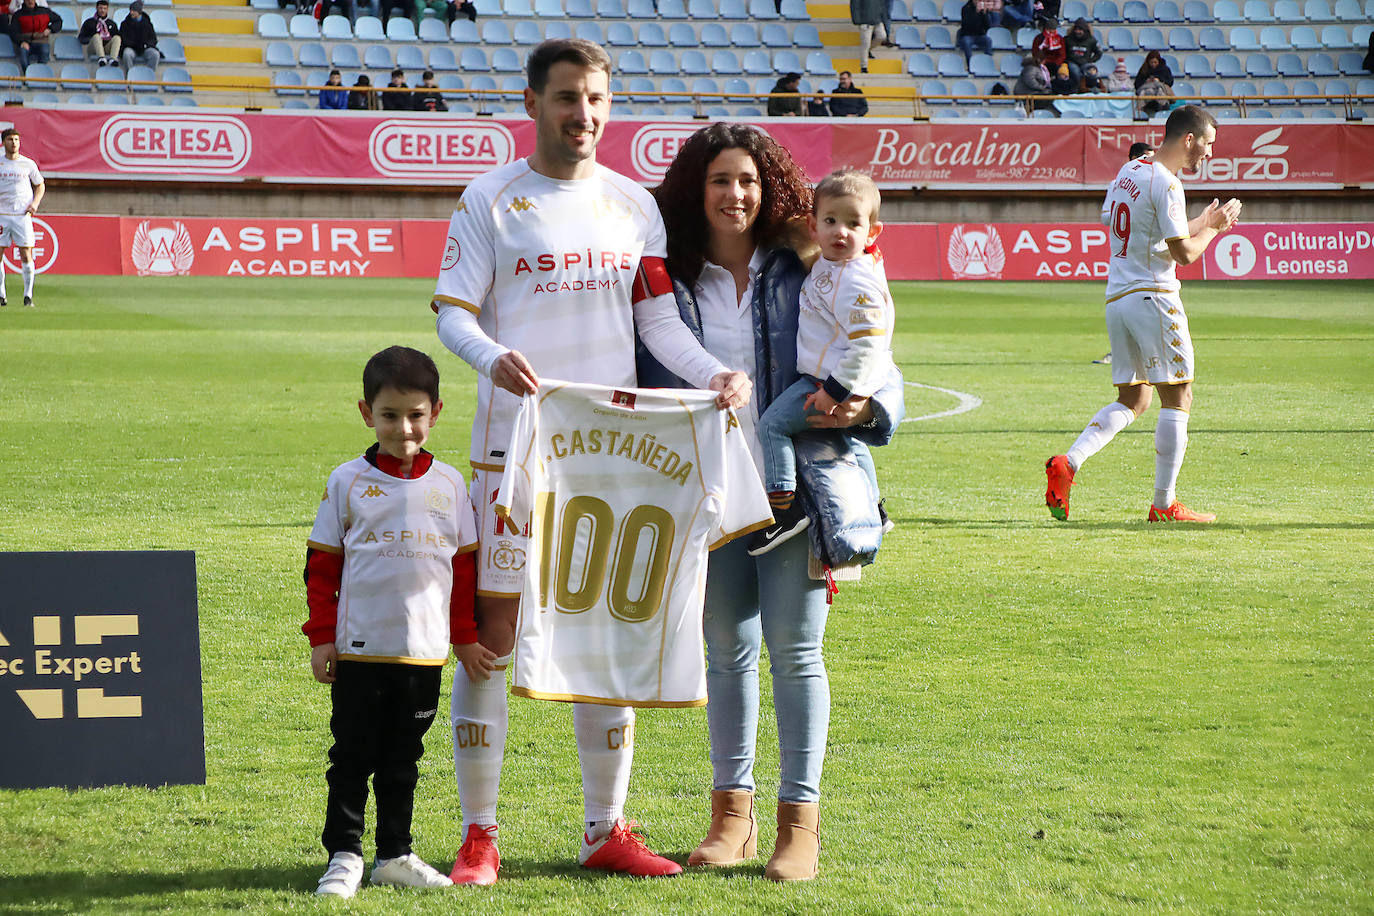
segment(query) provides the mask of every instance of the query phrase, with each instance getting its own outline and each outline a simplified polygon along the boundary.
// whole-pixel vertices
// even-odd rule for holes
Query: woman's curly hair
[[[757,167],[761,186],[761,204],[752,232],[755,244],[770,247],[788,242],[789,230],[812,210],[812,190],[810,182],[787,150],[763,133],[747,125],[716,123],[695,132],[680,148],[663,181],[653,192],[667,229],[667,264],[670,274],[689,285],[694,285],[704,265],[710,237],[704,201],[707,168],[723,150],[738,148],[748,152]]]

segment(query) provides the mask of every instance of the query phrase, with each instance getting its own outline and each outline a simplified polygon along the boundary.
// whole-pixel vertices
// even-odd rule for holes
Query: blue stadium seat
[[[538,23],[527,20],[522,20],[515,23],[512,30],[513,41],[518,45],[528,46],[540,43],[543,39],[543,35]]]
[[[1336,0],[1334,8],[1334,15],[1337,20],[1347,22],[1357,22],[1364,19],[1364,13],[1357,0]]]
[[[794,44],[786,26],[779,22],[767,22],[760,25],[760,40],[763,47],[770,48],[788,47]]]
[[[1334,18],[1330,7],[1327,0],[1305,0],[1303,17],[1309,21],[1318,22],[1330,21]]]
[[[659,0],[658,7],[658,11],[661,18],[667,20],[681,20],[687,18],[687,11],[683,0]]]
[[[1186,76],[1195,79],[1212,78],[1216,77],[1216,72],[1210,60],[1207,56],[1199,54],[1190,54],[1183,60],[1183,71]]]
[[[1125,0],[1122,9],[1122,16],[1127,23],[1144,23],[1153,22],[1154,18],[1145,3],[1140,0]]]
[[[1183,14],[1175,0],[1158,0],[1154,9],[1154,20],[1160,23],[1171,24],[1185,21]]]
[[[679,65],[683,74],[696,76],[708,76],[711,71],[704,52],[694,49],[682,51],[679,60]]]
[[[1349,83],[1343,80],[1328,80],[1324,90],[1324,95],[1329,98],[1343,97],[1351,94],[1351,88]]]
[[[933,0],[913,0],[911,7],[911,20],[921,22],[933,22],[941,20],[940,13]]]
[[[829,55],[823,51],[812,51],[807,54],[805,72],[810,75],[821,76],[834,76],[836,71]]]
[[[1274,112],[1266,108],[1255,107],[1255,103],[1251,103],[1251,106],[1247,110],[1247,116],[1251,119],[1271,119],[1275,117]]]
[[[937,61],[937,70],[939,75],[943,77],[955,77],[962,76],[968,72],[963,55],[958,53],[941,54]]]
[[[1210,23],[1214,21],[1212,11],[1203,0],[1186,0],[1183,10],[1185,20],[1192,23]]]
[[[164,83],[163,92],[171,93],[189,94],[193,92],[192,80],[189,71],[183,66],[168,66],[162,69],[161,77]],[[174,83],[183,83],[187,85],[167,85]]]
[[[1031,51],[1034,39],[1038,33],[1035,29],[1026,27],[1018,30],[1015,36],[1016,45],[1018,49],[1028,53]]]
[[[1352,75],[1365,72],[1363,65],[1363,54],[1357,51],[1341,53],[1337,59],[1337,66],[1344,75]]]
[[[394,16],[386,22],[386,33],[388,40],[398,42],[414,42],[418,40],[418,36],[415,25],[410,19],[399,16]]]
[[[974,96],[982,94],[973,81],[966,79],[954,80],[950,85],[949,89],[950,95],[963,96]],[[965,105],[976,104],[981,105],[981,102],[976,103],[971,100],[956,103]]]
[[[1138,46],[1143,50],[1162,50],[1169,47],[1161,30],[1155,27],[1145,27],[1140,29],[1138,39]]]
[[[159,38],[158,48],[162,53],[162,63],[183,64],[187,62],[183,44],[178,38]]]
[[[135,101],[139,106],[150,107],[165,107],[166,103],[161,96],[153,94],[143,94],[135,96]],[[39,94],[35,94],[32,100],[34,103],[40,102]],[[55,94],[52,98],[54,104],[57,100]]]
[[[517,101],[523,99],[523,93],[526,86],[526,82],[524,77],[520,75],[502,77],[500,84],[500,88],[503,94],[502,98],[508,101]]]
[[[701,46],[696,30],[691,24],[684,22],[675,22],[669,26],[667,35],[670,46],[677,48],[688,48]]]
[[[567,21],[557,20],[544,23],[544,40],[559,39],[568,39],[573,37],[572,27]]]
[[[1217,56],[1214,62],[1217,74],[1222,78],[1239,78],[1246,75],[1237,56],[1233,54],[1226,53]]]
[[[1203,104],[1209,106],[1216,103],[1207,100],[1227,97],[1228,95],[1222,83],[1214,80],[1202,82],[1198,87],[1197,92],[1198,97],[1203,100]]]
[[[597,0],[596,7],[597,17],[606,20],[622,20],[628,17],[623,0]]]
[[[564,17],[565,13],[561,0],[534,0],[533,8],[535,16],[540,19],[560,19]]]
[[[890,9],[890,14],[892,22],[905,22],[911,20],[911,14],[906,0],[891,0]]]
[[[362,62],[356,46],[352,44],[338,44],[331,50],[330,61],[332,67],[338,69],[358,69],[362,68]]]
[[[918,28],[912,25],[895,26],[891,40],[900,48],[904,50],[917,50],[924,47]]]
[[[1307,105],[1320,104],[1321,100],[1318,98],[1321,94],[1320,90],[1316,83],[1311,80],[1304,79],[1295,81],[1292,87],[1293,94],[1301,96],[1310,96],[1313,98],[1301,99],[1298,102],[1299,105]]]
[[[955,48],[954,39],[949,29],[942,25],[934,25],[927,28],[925,35],[926,46],[933,50],[951,50]]]
[[[264,13],[258,17],[256,24],[257,35],[265,39],[284,39],[289,38],[290,34],[283,16],[277,13]]]
[[[635,47],[639,44],[633,29],[627,22],[613,22],[606,25],[605,36],[607,45],[614,47]]]
[[[491,54],[491,70],[497,73],[514,73],[521,72],[524,68],[524,62],[518,52],[509,47],[494,48]]]
[[[782,0],[781,9],[781,14],[783,18],[789,21],[807,21],[810,17],[805,5],[805,0]]]
[[[1260,46],[1267,51],[1283,51],[1290,50],[1294,47],[1284,29],[1278,26],[1267,26],[1261,29],[1260,38]],[[1314,44],[1316,40],[1315,31],[1308,27],[1308,32],[1313,32],[1311,40]]]
[[[1364,23],[1353,26],[1351,30],[1351,39],[1353,47],[1362,49],[1368,47],[1372,29],[1370,23]]]
[[[961,18],[961,10],[962,4],[961,0],[943,0],[943,4],[941,8],[941,18],[947,22],[959,22]]]
[[[746,23],[733,25],[730,31],[731,42],[735,47],[748,49],[761,47],[758,32],[752,24]]]
[[[445,46],[434,47],[430,52],[428,60],[428,68],[437,71],[457,71],[461,69],[452,48]]]
[[[748,11],[750,18],[759,21],[766,21],[780,18],[780,11],[774,6],[774,0],[749,0]]]
[[[513,40],[508,24],[500,20],[491,20],[482,23],[481,30],[482,42],[490,46],[499,46],[511,44]]]
[[[657,19],[657,13],[654,7],[653,0],[630,0],[627,4],[627,13],[630,18],[638,20]]]
[[[1002,55],[999,61],[999,67],[1001,75],[1008,78],[1014,79],[1018,77],[1021,71],[1021,64],[1022,56],[1018,53],[1009,53]]]
[[[1181,80],[1176,80],[1172,89],[1176,98],[1189,100],[1196,99],[1198,94],[1193,85],[1189,82]]]
[[[1073,22],[1080,18],[1090,19],[1090,12],[1088,6],[1083,0],[1064,0],[1061,9],[1061,18],[1063,22],[1069,23]]]
[[[994,58],[990,55],[979,53],[973,55],[969,62],[968,72],[974,76],[982,78],[1001,76]]]
[[[67,104],[94,105],[94,97],[87,93],[68,93],[66,100]],[[182,99],[193,101],[184,97],[177,97],[174,101]]]
[[[466,45],[480,44],[482,40],[479,26],[474,22],[470,21],[464,17],[458,17],[451,26],[449,32],[450,39],[454,42]]]
[[[997,112],[997,117],[1004,119],[1019,120],[1023,120],[1028,117],[1024,108],[1020,106],[1014,106],[1001,109]]]
[[[641,51],[631,49],[621,52],[617,60],[616,67],[617,72],[628,75],[643,75],[649,73],[647,63]]]
[[[264,62],[267,66],[277,68],[294,68],[296,64],[295,53],[287,42],[276,41],[268,43],[264,51]]]
[[[312,42],[300,46],[298,50],[298,65],[304,68],[325,69],[329,66],[327,54],[322,44]]]
[[[625,92],[625,96],[630,96],[632,101],[644,102],[657,97],[657,88],[652,80],[646,77],[635,77],[629,80]]]
[[[646,48],[666,48],[670,44],[661,25],[655,22],[648,22],[640,26],[638,36],[639,44]]]
[[[304,96],[303,82],[299,73],[293,70],[276,71],[273,76],[273,84],[275,93],[279,96]]]
[[[708,23],[701,26],[700,35],[701,46],[707,48],[724,48],[729,46],[729,37],[726,28],[719,23]]]
[[[1306,64],[1299,55],[1292,53],[1286,53],[1278,56],[1275,67],[1279,75],[1291,77],[1306,76],[1308,71]]]
[[[734,52],[730,50],[719,50],[713,53],[711,60],[711,69],[716,75],[729,76],[741,75],[743,70]]]
[[[1209,26],[1201,29],[1198,36],[1201,47],[1206,50],[1217,51],[1229,50],[1230,46],[1220,28]]]
[[[469,106],[451,101],[458,96],[455,94],[464,88],[462,78],[451,74],[438,75],[436,83],[443,93],[449,104],[449,112],[470,114],[474,112]]]
[[[327,15],[321,23],[321,34],[325,39],[341,41],[351,41],[353,37],[352,29],[348,19],[341,15]]]
[[[1244,16],[1247,21],[1256,24],[1265,24],[1275,22],[1275,17],[1265,0],[1246,0],[1244,7]]]
[[[1197,51],[1199,47],[1196,37],[1192,29],[1185,27],[1175,27],[1170,30],[1169,37],[1169,47],[1175,51]]]
[[[1324,49],[1341,50],[1353,47],[1348,34],[1342,25],[1325,25],[1321,33],[1321,44]]]
[[[719,92],[720,88],[716,80],[709,77],[699,77],[694,79],[691,85],[691,91],[696,94],[711,94]]]
[[[659,88],[665,93],[684,93],[688,91],[687,83],[679,77],[669,77],[662,80]],[[681,101],[681,99],[670,96],[665,96],[662,101]]]
[[[1296,105],[1296,100],[1276,97],[1285,96],[1293,94],[1290,86],[1282,80],[1272,80],[1261,86],[1261,95],[1265,97],[1267,104],[1286,107]]]
[[[177,18],[174,13],[169,10],[159,9],[153,9],[146,12],[159,38],[163,36],[174,36],[179,35],[179,26]],[[313,16],[309,18],[313,21]]]
[[[1244,96],[1254,96],[1258,94],[1257,90],[1254,84],[1248,81],[1240,81],[1233,84],[1230,94],[1233,98],[1238,98]]]
[[[1215,21],[1228,24],[1243,23],[1245,19],[1236,0],[1215,0],[1212,10]]]
[[[91,79],[90,71],[84,63],[65,63],[59,72],[62,88],[67,89],[80,89],[84,91],[91,89],[90,83],[77,82]]]
[[[672,75],[678,73],[678,66],[676,56],[671,52],[661,49],[656,49],[651,51],[648,61],[648,69],[650,73],[657,75]]]
[[[589,41],[599,44],[605,44],[604,35],[601,26],[595,22],[578,22],[574,29],[574,33],[578,39]]]
[[[1323,44],[1314,27],[1305,25],[1300,25],[1293,28],[1290,38],[1293,49],[1306,51],[1322,49]]]
[[[804,64],[797,52],[790,49],[784,49],[774,53],[772,66],[775,73],[800,72],[804,71]]]
[[[502,14],[507,18],[529,18],[534,16],[535,14],[531,0],[505,0],[502,4]]]
[[[565,14],[567,18],[582,19],[589,19],[595,17],[595,11],[590,0],[566,0],[565,5]]]
[[[998,26],[989,29],[987,34],[993,51],[1010,51],[1016,48],[1015,40],[1011,33],[1008,29]]]
[[[1309,117],[1316,119],[1321,119],[1344,120],[1344,109],[1328,105],[1326,106],[1312,109]]]
[[[1114,0],[1098,0],[1094,4],[1092,14],[1092,20],[1098,23],[1120,23],[1124,21]]]
[[[396,49],[396,65],[403,70],[425,70],[425,54],[415,45],[406,45]],[[487,70],[487,54],[480,48],[473,48],[480,53],[478,59],[473,62],[481,65],[471,68],[477,70]]]
[[[811,23],[801,23],[794,26],[792,34],[792,46],[802,49],[819,49],[824,47],[816,26]]]
[[[1230,46],[1232,50],[1240,52],[1258,51],[1261,47],[1257,36],[1253,29],[1245,26],[1239,26],[1231,29],[1230,40]]]
[[[695,19],[715,20],[717,16],[716,8],[713,0],[688,0],[687,10],[690,18]]]
[[[1119,26],[1108,29],[1106,43],[1110,50],[1119,52],[1134,49],[1138,47],[1136,40],[1129,29]]]
[[[478,47],[465,47],[460,52],[460,69],[465,72],[485,73],[491,69],[485,51]],[[398,51],[398,65],[399,61],[400,51]],[[399,49],[402,51],[407,49]]]
[[[437,43],[448,42],[450,38],[449,28],[444,22],[436,18],[427,18],[421,20],[418,31],[417,36],[420,41],[430,43]]]
[[[51,37],[51,57],[57,60],[72,60],[77,61],[84,60],[84,49],[78,40],[75,34],[58,34]]]
[[[1280,23],[1291,23],[1303,21],[1304,16],[1303,11],[1296,0],[1276,0],[1274,7],[1274,19]]]
[[[934,60],[930,54],[922,53],[915,53],[908,56],[906,72],[910,75],[919,79],[932,78],[938,75]]]
[[[948,99],[933,99],[928,96],[949,95],[949,90],[945,83],[939,80],[926,80],[919,88],[920,95],[928,105],[949,105],[953,103]]]
[[[290,38],[301,40],[319,39],[320,35],[318,22],[311,15],[297,14],[292,16],[288,24]]]
[[[719,18],[729,20],[745,20],[749,18],[749,14],[748,9],[744,0],[720,0]]]
[[[385,31],[380,20],[372,16],[359,16],[354,24],[355,39],[361,41],[376,42],[385,41]]]
[[[733,96],[727,101],[738,102],[747,101],[751,97],[752,91],[747,81],[738,77],[727,79],[722,86],[722,91]]]

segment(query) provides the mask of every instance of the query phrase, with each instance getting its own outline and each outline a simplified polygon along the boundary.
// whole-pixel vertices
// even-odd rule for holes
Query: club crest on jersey
[[[632,392],[620,390],[615,390],[612,395],[611,402],[613,405],[629,409],[635,409],[635,405],[636,395]]]
[[[524,212],[538,209],[528,198],[522,197],[517,197],[512,200],[507,208],[507,212]]]
[[[947,251],[947,262],[953,273],[955,279],[971,278],[999,278],[1007,261],[1003,244],[997,231],[991,224],[980,227],[973,227],[966,230],[963,225],[956,226],[951,234]]]
[[[445,250],[441,267],[446,270],[452,268],[461,260],[461,247],[458,241],[451,236],[447,238]]]
[[[453,501],[452,497],[437,488],[431,488],[425,493],[426,505],[431,515],[437,515],[443,517],[447,517],[449,511],[452,507]]]
[[[498,569],[512,572],[522,570],[526,564],[526,552],[508,540],[501,540],[491,552],[491,565]]]
[[[816,278],[815,285],[817,292],[824,294],[830,293],[833,288],[833,279],[830,273],[826,272],[821,274]]]

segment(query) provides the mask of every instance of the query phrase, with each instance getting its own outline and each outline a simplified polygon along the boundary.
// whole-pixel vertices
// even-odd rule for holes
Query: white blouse
[[[726,269],[707,260],[694,288],[701,316],[704,348],[726,366],[746,373],[751,381],[756,383],[757,372],[754,327],[751,304],[754,286],[764,261],[764,252],[756,248],[748,266],[749,282],[741,297],[736,297],[734,276]],[[752,397],[748,407],[736,412],[757,465],[762,475],[761,450],[758,446],[756,426],[760,411],[757,400]]]

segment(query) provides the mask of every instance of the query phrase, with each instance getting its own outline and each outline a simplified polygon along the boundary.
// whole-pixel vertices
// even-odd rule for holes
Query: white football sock
[[[23,280],[24,296],[31,298],[33,294],[35,271],[33,263],[31,262],[22,264],[21,269]]]
[[[1156,457],[1154,505],[1158,509],[1167,509],[1175,500],[1175,486],[1184,458],[1188,441],[1188,425],[1189,415],[1186,411],[1175,408],[1161,408],[1154,437]]]
[[[462,816],[462,835],[465,840],[470,825],[495,825],[500,778],[508,727],[508,703],[506,686],[506,668],[511,660],[509,655],[496,661],[498,668],[487,680],[476,683],[470,681],[461,665],[455,668],[451,701],[451,722],[454,762]]]
[[[574,705],[574,729],[581,766],[584,795],[584,814],[587,825],[587,837],[594,841],[607,834],[616,820],[623,816],[633,758],[634,710],[630,708],[578,703]]]
[[[1076,471],[1083,462],[1106,446],[1115,436],[1135,419],[1134,412],[1119,402],[1112,402],[1097,413],[1066,454],[1070,465]]]

